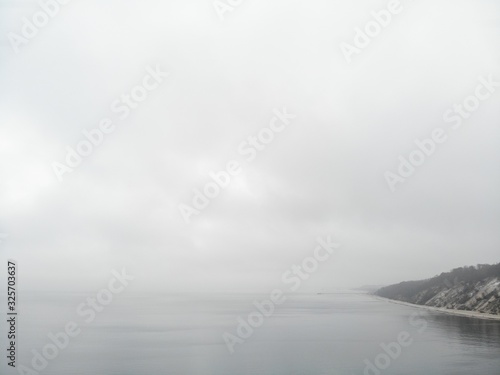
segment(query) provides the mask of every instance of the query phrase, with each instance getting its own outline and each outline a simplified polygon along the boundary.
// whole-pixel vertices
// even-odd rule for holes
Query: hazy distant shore
[[[467,317],[483,319],[492,320],[500,320],[500,315],[495,315],[486,313],[482,313],[474,311],[469,311],[449,309],[430,306],[422,305],[415,304],[397,300],[382,297],[371,294],[369,294],[373,297],[377,299],[387,301],[393,303],[424,309],[430,311],[439,312],[452,315],[464,316]]]

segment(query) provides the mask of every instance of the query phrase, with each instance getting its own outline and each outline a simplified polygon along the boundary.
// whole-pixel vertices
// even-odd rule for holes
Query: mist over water
[[[388,345],[396,341],[401,332],[407,332],[411,343],[380,373],[389,375],[470,374],[500,374],[500,321],[490,321],[440,314],[383,301],[361,293],[345,291],[332,294],[291,294],[243,344],[236,344],[234,354],[230,354],[223,339],[224,332],[236,334],[238,316],[245,318],[256,309],[252,302],[267,299],[269,295],[233,294],[182,295],[165,294],[149,295],[129,293],[119,296],[88,324],[76,312],[77,306],[89,296],[83,294],[27,293],[23,294],[23,308],[20,315],[19,364],[30,365],[33,349],[40,351],[49,340],[46,334],[62,330],[66,322],[75,321],[82,331],[41,373],[54,375],[105,374],[177,374],[181,375],[230,374],[266,374],[351,375],[363,374],[367,360],[373,363],[378,355],[384,352],[380,344]]]
[[[454,316],[388,301],[344,288],[386,286],[384,297],[481,314],[500,314],[500,110],[500,0],[127,0],[3,0],[0,15],[0,226],[0,349],[0,375],[500,375],[500,321]],[[254,302],[272,300],[272,289],[288,294],[285,301],[260,312]]]

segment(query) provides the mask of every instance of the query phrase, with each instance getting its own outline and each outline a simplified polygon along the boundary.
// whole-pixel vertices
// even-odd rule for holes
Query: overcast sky
[[[317,235],[332,235],[342,246],[300,289],[313,292],[366,284],[383,284],[428,277],[458,266],[500,262],[500,111],[500,87],[456,130],[443,120],[443,113],[475,92],[479,77],[500,76],[500,3],[490,0],[403,0],[403,11],[348,64],[339,45],[353,42],[356,27],[363,28],[372,17],[369,12],[386,8],[388,1],[278,0],[247,0],[220,19],[210,0],[120,1],[75,1],[63,7],[16,55],[6,33],[21,33],[22,19],[40,9],[36,3],[4,1],[0,17],[0,232],[9,235],[0,242],[1,258],[18,260],[22,288],[69,289],[104,287],[111,269],[125,268],[136,277],[133,288],[172,291],[267,291],[282,286],[281,274],[313,253]],[[407,157],[416,147],[413,140],[428,138],[435,128],[444,128],[449,138],[393,193],[389,188],[383,173],[397,170],[400,155]],[[209,172],[223,170],[230,159],[240,161],[242,173],[188,224],[179,212],[179,204],[191,204],[194,189],[201,189],[210,181]],[[64,162],[67,147],[74,147],[84,138],[81,130],[97,128],[102,118],[112,118],[117,129],[59,183],[51,163]],[[124,121],[110,109],[112,103],[141,82],[149,65],[171,73]],[[237,151],[241,142],[270,124],[274,109],[285,109],[296,117],[250,163]]]

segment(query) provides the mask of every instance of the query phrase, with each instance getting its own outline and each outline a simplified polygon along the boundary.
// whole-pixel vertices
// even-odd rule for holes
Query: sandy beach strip
[[[452,315],[462,316],[472,318],[484,319],[491,320],[496,320],[500,321],[500,315],[496,315],[492,314],[482,313],[474,311],[469,311],[441,308],[423,305],[414,304],[397,300],[390,299],[374,295],[370,295],[379,300],[402,305],[423,309],[433,312],[438,312],[447,314]]]

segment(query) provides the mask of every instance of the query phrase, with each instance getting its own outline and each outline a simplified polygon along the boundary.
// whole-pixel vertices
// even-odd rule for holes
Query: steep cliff
[[[492,314],[500,314],[500,263],[496,265],[479,265],[475,267],[462,267],[426,280],[404,282],[379,289],[375,294],[382,297],[422,305],[451,309],[473,311]]]

